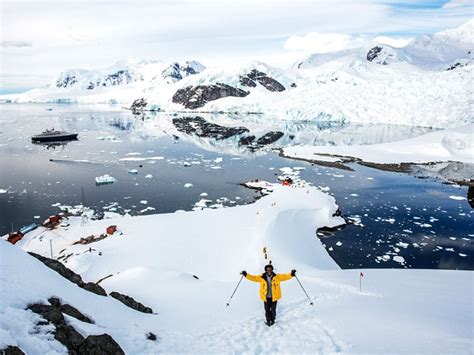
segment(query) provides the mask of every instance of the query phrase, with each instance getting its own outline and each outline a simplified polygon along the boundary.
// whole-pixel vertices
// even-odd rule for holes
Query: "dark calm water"
[[[280,158],[276,152],[240,152],[235,140],[219,141],[180,134],[173,127],[170,116],[158,115],[142,119],[118,108],[90,107],[70,105],[0,105],[0,234],[10,232],[12,224],[15,229],[32,222],[39,222],[58,210],[57,205],[75,205],[83,202],[98,211],[137,214],[172,212],[179,209],[190,210],[202,197],[227,206],[248,203],[254,200],[258,193],[239,186],[240,182],[258,178],[274,181],[282,167],[305,167],[300,176],[307,181],[329,190],[335,197],[343,215],[357,222],[323,240],[330,254],[342,268],[398,267],[464,269],[474,270],[474,211],[467,200],[468,188],[445,184],[436,180],[422,179],[406,174],[385,172],[353,164],[351,172]],[[381,143],[423,133],[427,129],[390,126],[372,126],[329,124],[281,123],[273,127],[286,133],[280,144],[317,143],[322,144]],[[31,136],[51,127],[79,132],[79,140],[62,146],[50,147],[32,144]],[[258,127],[257,118],[225,117],[225,124]],[[112,185],[96,186],[94,177],[108,173],[118,180]],[[134,168],[138,174],[129,174]],[[194,185],[186,189],[185,184]]]

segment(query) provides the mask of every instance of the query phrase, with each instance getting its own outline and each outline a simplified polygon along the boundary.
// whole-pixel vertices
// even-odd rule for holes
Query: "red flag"
[[[364,277],[364,275],[361,271],[360,273],[360,277]]]

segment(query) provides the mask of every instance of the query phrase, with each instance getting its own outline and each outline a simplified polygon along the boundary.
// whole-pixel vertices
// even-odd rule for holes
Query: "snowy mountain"
[[[131,61],[117,64],[105,70],[71,70],[61,73],[49,87],[30,91],[22,94],[1,96],[0,102],[60,102],[120,104],[129,107],[136,113],[146,110],[174,112],[179,111],[225,113],[241,113],[264,114],[261,118],[269,117],[279,120],[308,120],[371,123],[384,123],[434,127],[449,127],[470,123],[472,119],[472,98],[473,42],[472,31],[474,19],[458,28],[418,37],[399,48],[383,44],[365,44],[361,47],[334,52],[313,54],[295,64],[291,69],[280,69],[261,62],[252,62],[242,66],[205,68],[198,62],[175,63],[167,64],[161,61]]]
[[[345,58],[345,62],[341,62],[340,69],[347,69],[347,67],[355,67],[355,62],[364,63],[366,68],[370,62],[378,64],[387,65],[395,63],[406,63],[427,70],[444,70],[457,61],[465,62],[467,59],[472,65],[472,51],[474,48],[474,19],[459,27],[439,32],[432,35],[424,34],[413,39],[403,47],[396,48],[383,43],[374,43],[371,41],[358,48],[349,49],[341,51],[319,54],[313,54],[307,57],[306,59],[295,64],[295,67],[300,69],[315,68],[331,61]]]

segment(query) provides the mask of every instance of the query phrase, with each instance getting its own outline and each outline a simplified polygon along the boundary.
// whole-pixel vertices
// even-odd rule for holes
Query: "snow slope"
[[[30,256],[17,247],[1,239],[0,244],[0,349],[4,349],[7,345],[17,346],[29,354],[50,354],[67,353],[67,349],[52,336],[50,326],[37,327],[37,323],[41,320],[40,316],[26,309],[29,304],[38,303],[48,304],[47,299],[53,296],[58,297],[63,303],[72,305],[91,318],[96,324],[82,323],[74,318],[66,316],[67,322],[77,329],[83,336],[107,333],[113,337],[127,353],[140,353],[157,351],[154,342],[146,340],[145,335],[149,332],[157,329],[156,316],[142,313],[132,310],[113,298],[100,296],[84,290],[64,278],[54,271],[44,266],[41,262]]]
[[[222,353],[325,353],[435,353],[468,354],[472,348],[472,272],[415,270],[366,270],[362,294],[358,289],[358,271],[340,271],[315,236],[315,229],[323,225],[333,226],[343,222],[341,218],[332,216],[337,208],[334,199],[303,182],[296,187],[267,184],[273,192],[250,205],[220,209],[136,217],[120,217],[98,221],[90,221],[81,227],[80,218],[70,218],[68,228],[59,227],[52,231],[34,230],[15,246],[1,247],[8,256],[1,261],[12,273],[5,274],[6,267],[1,268],[2,285],[18,285],[1,305],[10,312],[20,312],[29,299],[65,291],[46,286],[51,273],[29,266],[19,248],[49,255],[49,238],[53,240],[55,256],[72,254],[64,264],[79,273],[87,281],[96,281],[112,274],[100,283],[107,291],[116,290],[128,294],[152,308],[158,315],[143,317],[138,324],[133,316],[123,314],[129,322],[115,322],[114,337],[131,354],[143,352]],[[283,297],[278,306],[277,324],[270,329],[263,324],[263,308],[258,297],[258,285],[244,280],[229,307],[225,305],[239,278],[240,269],[257,274],[268,261],[263,258],[262,246],[267,248],[277,272],[287,272],[294,267],[315,303],[311,308],[295,279],[282,283]],[[15,341],[24,344],[39,337],[16,332],[17,326],[9,319],[3,318],[1,338],[2,343]],[[122,235],[115,235],[89,245],[70,245],[83,236],[102,233],[110,224],[116,224]],[[150,327],[159,336],[159,342],[135,343],[132,339]],[[89,300],[70,297],[68,301],[77,306],[85,307]],[[41,290],[40,294],[23,292],[32,286]],[[102,304],[90,304],[84,311],[91,312]],[[22,273],[20,264],[26,265],[30,273]],[[21,288],[23,293],[19,299],[14,296]]]
[[[310,160],[325,160],[327,155],[336,156],[331,158],[332,161],[342,161],[344,157],[354,157],[367,162],[386,164],[397,163],[419,163],[442,162],[454,161],[474,164],[474,123],[460,127],[442,130],[425,134],[417,137],[389,143],[366,145],[311,146],[300,146],[288,147],[283,149],[285,155],[289,157],[295,157]]]

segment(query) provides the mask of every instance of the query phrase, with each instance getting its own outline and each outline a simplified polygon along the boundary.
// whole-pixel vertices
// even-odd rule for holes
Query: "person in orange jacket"
[[[270,264],[265,266],[265,271],[263,274],[255,275],[248,274],[245,270],[240,273],[249,280],[255,282],[260,283],[260,297],[264,304],[266,323],[269,327],[275,323],[277,302],[281,297],[281,290],[280,283],[291,279],[296,274],[296,270],[292,270],[291,273],[285,274],[275,274],[273,266]]]

